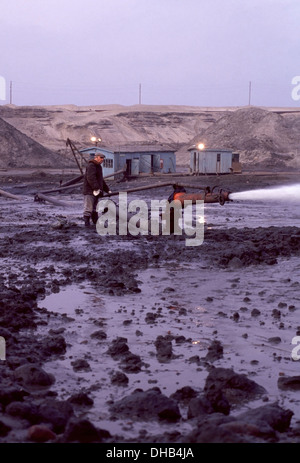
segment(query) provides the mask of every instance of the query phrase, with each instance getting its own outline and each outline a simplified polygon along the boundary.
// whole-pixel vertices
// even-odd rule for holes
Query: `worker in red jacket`
[[[104,154],[100,152],[96,152],[92,155],[93,157],[89,162],[87,166],[84,178],[83,192],[84,198],[84,214],[83,212],[84,222],[86,227],[90,226],[91,217],[94,224],[98,221],[98,214],[96,210],[97,205],[99,198],[103,196],[103,192],[110,193],[111,192],[103,177],[102,164],[105,158]]]

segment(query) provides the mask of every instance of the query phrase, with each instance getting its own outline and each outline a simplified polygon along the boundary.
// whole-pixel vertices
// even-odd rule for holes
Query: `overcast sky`
[[[12,103],[19,105],[51,105],[62,104],[93,105],[112,104],[133,105],[141,102],[148,105],[166,104],[200,106],[245,106],[249,104],[268,106],[300,106],[300,76],[300,34],[300,0],[0,0],[0,104],[8,104],[11,98],[10,87],[12,81]]]

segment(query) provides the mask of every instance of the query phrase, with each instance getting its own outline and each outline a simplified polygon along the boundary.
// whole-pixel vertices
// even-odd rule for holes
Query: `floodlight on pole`
[[[202,143],[199,143],[197,146],[197,147],[199,150],[203,150],[205,147],[206,146]]]
[[[96,147],[97,145],[97,144],[101,142],[102,140],[99,136],[98,138],[94,136],[93,135],[90,139],[94,144],[95,142]]]

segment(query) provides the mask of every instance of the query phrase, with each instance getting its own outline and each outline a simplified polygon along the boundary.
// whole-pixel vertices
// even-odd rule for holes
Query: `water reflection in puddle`
[[[72,285],[68,287],[59,291],[59,293],[52,293],[44,298],[40,303],[39,306],[44,308],[50,311],[56,311],[60,313],[65,313],[69,315],[74,315],[75,312],[82,309],[87,310],[91,304],[90,300],[92,299],[94,304],[97,300],[100,304],[101,300],[99,295],[94,292],[91,288],[86,288],[86,286],[80,286]]]

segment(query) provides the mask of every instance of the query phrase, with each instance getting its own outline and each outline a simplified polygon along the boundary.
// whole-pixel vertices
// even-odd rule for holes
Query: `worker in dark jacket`
[[[94,156],[89,162],[87,166],[84,178],[83,192],[84,198],[84,213],[83,213],[85,225],[87,228],[90,224],[90,219],[92,218],[93,223],[96,223],[98,219],[98,215],[96,209],[99,198],[103,196],[103,192],[111,193],[110,189],[103,178],[102,164],[106,156],[102,153],[97,152],[91,156]]]

